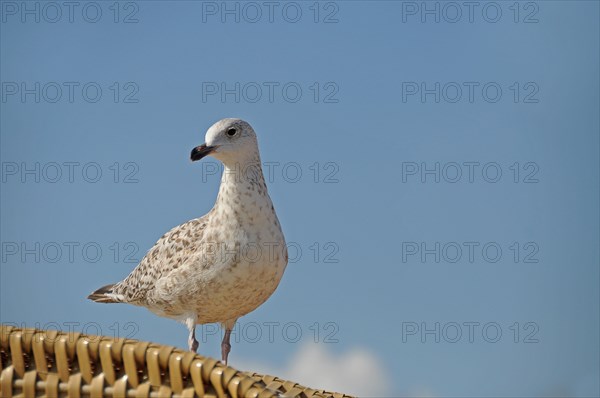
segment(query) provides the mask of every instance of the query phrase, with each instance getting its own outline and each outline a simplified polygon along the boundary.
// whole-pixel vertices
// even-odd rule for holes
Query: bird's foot
[[[188,342],[189,348],[191,352],[196,353],[199,345],[198,341],[194,338],[189,340]]]
[[[222,356],[222,360],[227,366],[228,360],[228,356],[231,350],[231,344],[227,342],[228,343],[224,342],[221,345]]]

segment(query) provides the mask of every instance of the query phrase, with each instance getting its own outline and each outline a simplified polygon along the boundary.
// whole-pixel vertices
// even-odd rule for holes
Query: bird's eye
[[[231,128],[227,130],[226,134],[231,137],[233,137],[237,132],[238,131],[234,128]]]

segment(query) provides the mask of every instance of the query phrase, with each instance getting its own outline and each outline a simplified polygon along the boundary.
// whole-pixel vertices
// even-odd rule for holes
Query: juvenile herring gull
[[[225,332],[221,346],[222,359],[226,364],[230,350],[230,334],[238,318],[254,310],[267,300],[278,286],[288,261],[285,239],[266,186],[262,170],[256,135],[249,123],[239,119],[223,119],[209,128],[205,137],[205,143],[191,150],[191,161],[198,161],[209,154],[222,162],[224,166],[219,192],[213,208],[205,215],[175,227],[162,236],[148,252],[137,266],[123,281],[102,287],[87,297],[93,301],[103,303],[127,303],[145,307],[156,314],[183,322],[189,330],[188,348],[195,353],[199,345],[194,335],[196,324],[221,323]]]

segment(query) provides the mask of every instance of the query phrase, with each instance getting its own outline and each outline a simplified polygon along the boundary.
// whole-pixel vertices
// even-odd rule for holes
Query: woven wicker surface
[[[225,365],[214,359],[198,355],[169,346],[124,339],[45,330],[25,329],[0,325],[0,397],[153,397],[157,398],[172,397],[318,397],[344,398],[348,395],[307,388],[272,376],[241,372]]]

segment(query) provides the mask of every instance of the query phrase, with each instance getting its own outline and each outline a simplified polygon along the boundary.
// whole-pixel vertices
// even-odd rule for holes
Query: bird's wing
[[[120,299],[119,301],[135,304],[144,304],[148,291],[152,289],[157,281],[180,266],[192,255],[196,252],[201,244],[210,213],[202,217],[191,220],[175,227],[163,235],[147,253],[130,275],[121,282],[117,283],[112,289],[112,294]]]

